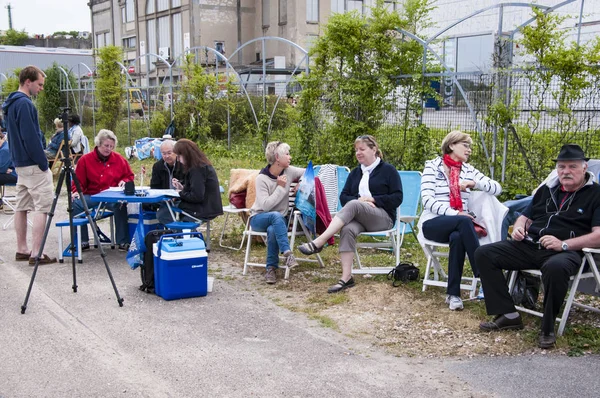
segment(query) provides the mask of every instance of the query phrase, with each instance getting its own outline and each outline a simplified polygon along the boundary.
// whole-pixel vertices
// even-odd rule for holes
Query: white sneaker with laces
[[[449,304],[449,309],[453,311],[460,310],[458,311],[463,310],[464,306],[461,298],[457,296],[452,295],[448,295],[446,298],[446,304]]]
[[[290,268],[292,268],[298,265],[298,263],[291,251],[292,250],[289,250],[284,253],[285,261],[285,265]]]

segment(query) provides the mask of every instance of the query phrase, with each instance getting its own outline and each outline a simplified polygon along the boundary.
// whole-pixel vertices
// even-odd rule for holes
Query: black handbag
[[[404,282],[418,280],[420,276],[419,269],[411,263],[399,263],[396,267],[389,272],[387,276],[388,280],[392,280],[392,286],[396,287],[400,286],[400,282]]]

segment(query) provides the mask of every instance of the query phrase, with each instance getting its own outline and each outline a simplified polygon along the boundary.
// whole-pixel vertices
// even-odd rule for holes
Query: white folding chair
[[[502,221],[509,209],[498,201],[496,197],[480,191],[472,191],[469,203],[469,207],[474,213],[478,215],[478,222],[485,223],[480,221],[486,219],[491,220],[490,225],[484,225],[489,235],[479,240],[481,245],[498,241],[502,239],[501,232]],[[420,223],[417,238],[425,254],[427,261],[423,281],[423,292],[430,286],[447,287],[447,275],[442,266],[441,260],[448,257],[449,244],[432,241],[425,238],[422,232],[422,226]],[[460,289],[469,291],[469,297],[474,298],[476,294],[477,285],[480,279],[463,275],[461,280]]]
[[[14,221],[14,217],[16,210],[16,198],[15,194],[6,196],[5,191],[5,185],[1,185],[1,192],[0,190],[2,203],[3,210],[2,208],[3,213],[10,216],[8,220],[3,224],[3,230],[6,230]],[[27,222],[28,226],[33,226],[32,222],[28,217]],[[13,184],[8,184],[8,186],[16,186]]]
[[[577,306],[600,314],[600,309],[594,307],[579,303],[575,301],[575,296],[578,291],[581,282],[586,280],[595,281],[595,286],[591,293],[597,296],[600,294],[600,274],[595,260],[594,255],[600,254],[600,249],[583,248],[584,255],[582,262],[576,275],[571,277],[571,282],[569,292],[565,300],[564,308],[561,316],[556,318],[556,322],[559,322],[559,327],[557,333],[557,337],[563,334],[572,306]],[[544,317],[542,312],[516,305],[515,307],[517,310],[541,317]],[[517,278],[518,271],[512,271],[510,277],[508,290],[512,291]],[[533,269],[520,271],[541,278],[542,274],[540,270]]]
[[[238,251],[242,249],[246,236],[243,232],[242,237],[239,247],[229,246],[223,244],[223,237],[225,233],[227,225],[230,215],[239,215],[246,214],[246,222],[244,228],[247,231],[248,227],[250,209],[246,208],[237,208],[230,204],[223,207],[223,211],[225,215],[225,219],[223,223],[219,240],[219,245],[224,248],[227,248]]]
[[[404,240],[404,236],[409,233],[414,234],[414,223],[417,218],[417,212],[419,207],[420,195],[421,173],[417,171],[399,171],[403,189],[403,201],[397,210],[397,214],[394,226],[389,230],[359,233],[359,236],[366,236],[384,240],[376,242],[357,242],[355,250],[355,262],[358,267],[352,269],[352,274],[386,274],[396,266],[400,261],[400,250]],[[395,256],[395,263],[387,267],[365,267],[362,263],[358,251],[359,248],[376,248],[391,249]]]
[[[289,201],[290,205],[288,223],[288,237],[290,240],[290,247],[292,251],[294,251],[295,239],[296,236],[305,236],[309,241],[312,240],[310,233],[302,220],[300,212],[294,210],[294,203],[295,193],[294,184],[292,184],[290,192],[290,197]],[[267,236],[267,232],[260,232],[252,230],[250,223],[251,215],[246,224],[244,235],[246,239],[246,251],[244,259],[243,275],[246,275],[248,267],[261,267],[266,268],[266,263],[254,262],[250,261],[250,255],[252,243],[252,238],[256,236],[260,237],[266,242]],[[296,261],[313,262],[318,262],[321,267],[325,266],[319,254],[316,254],[316,259],[300,257],[296,257]],[[284,279],[288,280],[291,268],[284,264],[282,268],[286,269]],[[298,230],[297,226],[301,226],[301,230]],[[290,222],[292,228],[290,229]]]

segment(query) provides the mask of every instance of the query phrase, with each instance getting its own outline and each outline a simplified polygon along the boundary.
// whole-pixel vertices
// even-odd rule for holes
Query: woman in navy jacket
[[[328,289],[328,293],[335,293],[354,286],[355,283],[351,273],[358,233],[384,230],[392,228],[395,222],[397,209],[403,201],[402,185],[400,177],[394,166],[383,161],[381,152],[373,136],[369,135],[358,136],[354,144],[356,157],[360,165],[352,170],[340,195],[340,199],[343,206],[342,210],[336,214],[326,231],[313,241],[300,246],[298,250],[307,255],[320,252],[327,240],[340,230],[340,242],[339,249],[342,267],[342,277],[337,283]]]

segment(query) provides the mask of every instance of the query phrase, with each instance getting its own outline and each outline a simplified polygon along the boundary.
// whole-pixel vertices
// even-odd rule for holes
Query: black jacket
[[[373,169],[369,178],[369,190],[375,201],[376,206],[384,209],[390,217],[393,223],[395,223],[397,207],[403,202],[403,193],[401,180],[397,170],[391,164],[381,161],[379,165]],[[343,205],[352,200],[358,199],[359,185],[362,178],[362,171],[360,165],[352,170],[340,195],[340,200]]]
[[[216,172],[212,166],[203,166],[190,169],[184,178],[184,187],[180,194],[181,201],[178,206],[181,209],[195,217],[202,220],[210,220],[218,216],[223,214],[219,182]]]
[[[152,172],[150,186],[151,189],[170,189],[171,185],[170,183],[172,178],[175,178],[181,181],[184,179],[184,174],[183,167],[179,161],[176,161],[174,167],[172,174],[166,165],[164,160],[161,159],[154,163],[152,168]]]

